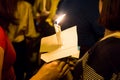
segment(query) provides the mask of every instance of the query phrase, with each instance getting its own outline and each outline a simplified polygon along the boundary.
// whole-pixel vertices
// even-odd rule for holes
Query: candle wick
[[[56,20],[54,23],[54,24],[58,24]]]

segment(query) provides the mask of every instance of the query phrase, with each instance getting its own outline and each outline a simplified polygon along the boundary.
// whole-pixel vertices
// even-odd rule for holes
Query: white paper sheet
[[[63,58],[68,56],[72,56],[78,58],[79,56],[79,52],[77,44],[77,37],[76,26],[74,26],[72,27],[67,29],[61,32],[61,39],[63,43],[62,45],[59,45],[56,37],[56,34],[46,37],[42,38],[41,43],[40,52],[43,53],[41,52],[46,52],[48,53],[41,54],[41,60],[42,58],[45,62],[49,62],[57,59]]]

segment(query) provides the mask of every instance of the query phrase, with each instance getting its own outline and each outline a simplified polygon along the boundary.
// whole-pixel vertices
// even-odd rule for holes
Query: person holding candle
[[[17,8],[14,15],[15,15],[15,16],[18,20],[18,25],[16,25],[12,23],[10,23],[8,29],[10,30],[7,33],[9,38],[13,45],[16,52],[16,57],[17,57],[15,62],[14,67],[16,75],[16,79],[19,80],[23,80],[24,78],[24,73],[29,71],[29,72],[33,70],[28,71],[30,70],[28,69],[31,69],[31,67],[28,68],[27,65],[28,67],[31,63],[32,65],[32,60],[30,60],[30,59],[33,54],[32,51],[33,53],[33,49],[35,53],[35,50],[32,47],[32,50],[30,49],[32,44],[31,45],[32,40],[38,38],[40,35],[41,34],[36,31],[33,19],[32,9],[31,5],[27,2],[22,0],[18,0],[17,4]],[[34,54],[38,55],[37,49],[36,47],[36,53]],[[33,66],[35,66],[34,64]],[[39,48],[38,49],[39,51]],[[35,60],[34,61],[35,63]],[[36,61],[37,63],[37,60]]]

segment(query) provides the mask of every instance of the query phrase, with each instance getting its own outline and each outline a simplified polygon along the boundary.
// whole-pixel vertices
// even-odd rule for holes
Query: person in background
[[[39,32],[41,34],[41,38],[44,37],[54,34],[55,34],[55,31],[53,25],[53,21],[57,7],[57,6],[59,2],[59,0],[35,0],[32,6],[33,12],[33,14],[35,25],[37,32]],[[29,2],[33,0],[25,0]]]
[[[17,25],[17,20],[14,16],[14,11],[15,13],[17,6],[16,8],[17,4],[17,0],[11,0],[11,2],[10,2],[7,0],[0,0],[0,80],[16,80],[16,75],[15,77],[14,69],[13,65],[16,59],[16,56],[15,51],[9,39],[8,38],[6,31],[8,31],[8,27],[9,23],[12,23]]]
[[[12,45],[9,40],[6,33],[5,32],[6,29],[5,28],[7,27],[3,26],[3,23],[1,23],[2,22],[1,18],[2,20],[1,15],[0,13],[0,15],[0,80],[15,80],[15,75],[13,65],[15,61],[16,57],[15,51],[12,46]],[[1,10],[1,6],[0,8]],[[7,24],[7,21],[6,22]]]
[[[54,24],[53,20],[55,19],[55,15],[57,10],[57,7],[60,1],[61,0],[51,0],[51,6],[49,12],[50,12],[48,18],[47,16],[46,22],[47,22],[51,25],[49,26],[53,26],[53,22]]]
[[[36,38],[39,37],[40,34],[36,32],[35,26],[34,23],[32,11],[32,7],[28,2],[21,0],[19,2],[18,0],[17,7],[17,8],[14,15],[15,15],[15,16],[18,20],[18,25],[17,25],[10,23],[8,29],[9,29],[8,36],[14,47],[16,52],[16,58],[17,56],[14,67],[15,68],[16,78],[18,80],[24,80],[24,76],[25,72],[30,71],[27,69],[31,68],[29,67],[31,62],[30,61],[30,55],[31,57],[33,53],[30,53],[33,51],[29,48],[31,44],[30,42],[31,40]]]
[[[60,0],[62,1],[58,7],[58,9],[56,13],[57,15],[66,14],[66,15],[63,21],[62,20],[60,24],[62,29],[63,30],[76,25],[77,26],[78,42],[78,46],[80,49],[80,59],[88,49],[96,43],[99,39],[103,37],[104,33],[104,28],[100,26],[97,22],[98,16],[99,18],[98,4],[98,0],[93,0],[91,3],[91,0]]]
[[[82,58],[83,60],[83,73],[81,75],[82,80],[120,80],[120,49],[120,14],[120,0],[99,0],[99,7],[100,15],[99,22],[104,28],[105,26],[105,33],[104,37],[95,44]],[[74,77],[75,79],[73,80],[80,80],[80,75],[78,77]],[[79,61],[79,66],[81,63],[81,61]],[[79,69],[80,72],[82,70],[80,69]],[[75,72],[78,72],[78,69],[77,71]]]
[[[40,21],[42,21],[42,19],[41,19],[42,17],[45,18],[45,22],[48,23],[50,26],[53,26],[53,20],[57,9],[57,6],[60,0],[35,0],[34,5],[33,5],[33,14],[34,14],[34,17],[40,23]],[[43,20],[44,20],[44,19]]]
[[[11,0],[11,2],[8,1],[10,0],[0,0],[0,80],[16,80],[16,75],[14,71],[14,63],[16,59],[16,53],[12,44],[9,38],[8,37],[7,32],[9,32],[9,24],[11,23],[15,25],[16,25],[16,29],[19,24],[19,22],[15,15],[15,13],[18,7],[17,8],[18,4],[17,5],[18,1],[16,0]],[[44,64],[40,70],[30,79],[33,80],[52,80],[56,79],[56,80],[61,77],[63,76],[69,71],[68,64],[64,63],[66,62],[60,61],[55,61],[48,63]]]

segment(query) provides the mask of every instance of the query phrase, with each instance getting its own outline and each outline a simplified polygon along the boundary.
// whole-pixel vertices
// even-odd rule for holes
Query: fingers
[[[58,68],[60,75],[59,73],[59,78],[65,76],[63,75],[67,74],[68,71],[69,73],[69,68],[68,64],[67,64],[63,61],[59,62],[59,64]]]
[[[59,64],[58,68],[61,70],[63,69],[66,64],[64,61],[60,61]]]
[[[69,67],[64,73],[63,76],[65,76],[69,71],[70,73],[70,71]]]
[[[59,75],[63,75],[69,71],[69,67],[67,63],[62,69],[61,74]]]

